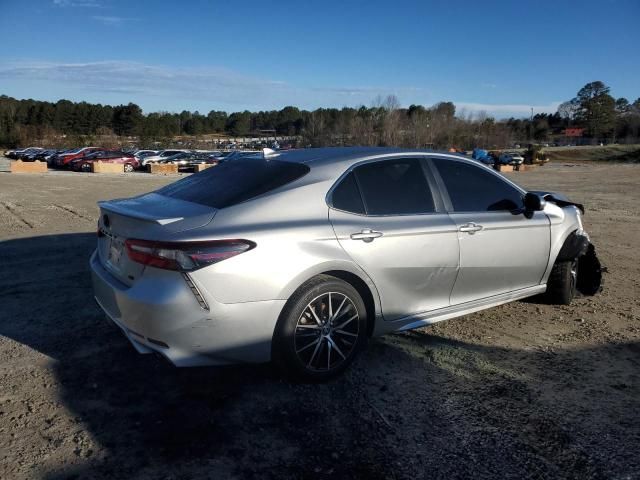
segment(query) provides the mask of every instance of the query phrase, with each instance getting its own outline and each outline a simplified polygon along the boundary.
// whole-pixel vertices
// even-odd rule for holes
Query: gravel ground
[[[596,297],[578,299],[569,307],[556,307],[530,301],[514,303],[407,333],[374,339],[357,363],[341,378],[324,385],[294,385],[283,381],[269,366],[175,369],[156,356],[139,356],[120,333],[106,322],[92,300],[87,261],[95,242],[96,201],[146,192],[176,179],[142,174],[120,175],[67,174],[23,175],[0,173],[0,479],[45,478],[317,478],[580,478],[640,479],[640,260],[640,167],[631,165],[547,165],[534,172],[514,173],[513,177],[527,187],[563,191],[587,206],[586,225],[607,268],[605,291]]]

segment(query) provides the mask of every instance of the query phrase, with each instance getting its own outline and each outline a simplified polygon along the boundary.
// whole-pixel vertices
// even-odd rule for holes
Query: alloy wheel
[[[307,304],[297,322],[294,337],[294,348],[299,360],[304,364],[307,370],[318,372],[325,372],[330,371],[338,367],[350,357],[356,347],[359,334],[359,314],[353,302],[347,295],[337,292],[328,292],[317,297]]]
[[[570,275],[571,289],[572,292],[575,292],[577,284],[578,266],[578,262],[576,259],[571,265]]]

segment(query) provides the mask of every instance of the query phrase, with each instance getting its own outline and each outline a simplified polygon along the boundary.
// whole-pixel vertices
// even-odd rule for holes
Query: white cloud
[[[107,26],[120,26],[125,22],[131,20],[131,19],[123,17],[113,16],[104,16],[96,15],[91,17],[91,18],[100,22]]]
[[[368,87],[299,87],[283,81],[244,75],[225,68],[179,68],[125,61],[103,61],[82,63],[28,62],[0,65],[0,80],[40,82],[47,86],[62,86],[94,94],[105,92],[119,95],[123,102],[133,101],[142,104],[162,104],[162,98],[167,99],[167,104],[193,104],[197,102],[205,107],[217,105],[221,108],[234,109],[271,109],[291,105],[307,108],[369,105],[377,95],[395,94],[401,98],[414,94],[418,89],[411,87],[402,88]]]
[[[215,67],[201,68],[181,68],[127,61],[104,61],[80,63],[29,62],[0,64],[0,81],[6,85],[29,85],[29,92],[36,88],[48,92],[53,92],[73,100],[91,100],[102,102],[138,103],[147,111],[193,109],[204,111],[213,108],[231,111],[280,109],[288,104],[309,109],[321,107],[368,106],[379,96],[396,95],[405,107],[413,103],[427,105],[435,103],[433,96],[427,89],[418,87],[352,86],[336,87],[298,86],[279,79],[272,79],[246,75],[224,68]],[[529,117],[532,106],[535,113],[554,113],[560,101],[544,105],[510,104],[491,104],[454,101],[458,114],[483,112],[498,118],[513,117]],[[10,94],[9,89],[2,87],[6,94]]]
[[[480,103],[458,102],[454,102],[457,108],[458,114],[463,110],[474,113],[485,112],[489,115],[500,118],[511,117],[527,117],[531,115],[531,108],[534,108],[534,114],[541,113],[555,113],[561,102],[558,101],[543,105],[511,104],[490,104]]]
[[[64,7],[78,7],[95,8],[99,8],[103,5],[97,0],[53,0],[53,4],[57,6]]]

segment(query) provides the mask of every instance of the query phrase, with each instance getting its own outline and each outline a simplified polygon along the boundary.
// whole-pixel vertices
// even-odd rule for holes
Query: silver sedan
[[[600,266],[581,222],[581,206],[550,192],[527,192],[498,173],[456,154],[376,148],[334,148],[265,153],[226,162],[139,197],[100,202],[97,248],[90,260],[96,301],[140,353],[159,352],[177,366],[213,365],[274,361],[294,377],[322,381],[344,371],[371,336],[420,327],[537,294],[545,294],[550,302],[568,304],[577,290],[592,294],[600,289]]]

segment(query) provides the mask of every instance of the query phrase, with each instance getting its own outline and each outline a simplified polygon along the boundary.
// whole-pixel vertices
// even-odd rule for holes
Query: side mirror
[[[531,212],[540,211],[544,209],[546,202],[542,197],[536,194],[532,193],[526,193],[524,197],[524,208],[526,212]]]

